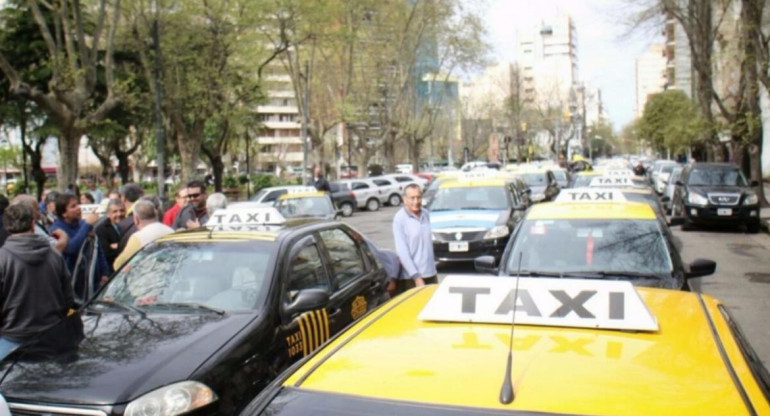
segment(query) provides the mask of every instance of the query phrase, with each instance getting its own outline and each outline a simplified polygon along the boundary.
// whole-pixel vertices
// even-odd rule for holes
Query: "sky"
[[[493,49],[490,59],[494,62],[513,61],[517,42],[517,30],[522,31],[552,16],[567,14],[573,18],[577,33],[578,63],[578,76],[580,80],[601,89],[604,106],[616,131],[633,119],[635,92],[635,59],[647,50],[649,44],[664,41],[661,36],[648,30],[629,33],[629,28],[622,23],[629,13],[625,0],[487,0],[477,5],[485,18],[488,37]]]

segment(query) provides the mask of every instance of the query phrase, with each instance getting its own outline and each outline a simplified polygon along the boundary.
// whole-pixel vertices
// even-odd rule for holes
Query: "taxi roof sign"
[[[294,186],[292,187],[288,187],[287,190],[288,195],[289,194],[306,193],[314,193],[319,191],[314,187],[312,186]]]
[[[571,189],[565,189],[560,191],[555,200],[556,203],[573,202],[627,202],[626,198],[620,190],[614,189],[579,188],[573,188]]]
[[[464,172],[458,175],[456,179],[462,181],[470,181],[477,180],[492,179],[500,177],[499,171],[487,168],[486,169],[474,170],[475,171]]]
[[[658,323],[630,282],[626,281],[605,281],[570,279],[534,278],[507,278],[464,275],[448,275],[444,279],[420,313],[418,319],[428,321],[461,322],[511,324],[515,300],[516,313],[515,324],[642,331],[659,331]],[[518,296],[514,296],[517,279],[519,280]]]
[[[262,225],[275,225],[284,224],[286,220],[275,207],[238,207],[218,210],[212,214],[205,226],[224,227]]]
[[[629,177],[634,176],[634,172],[628,169],[620,169],[616,168],[614,169],[610,169],[604,172],[605,177],[606,176],[615,177]]]
[[[633,181],[629,177],[623,176],[600,176],[602,177],[593,178],[588,186],[593,187],[634,187],[636,186]]]

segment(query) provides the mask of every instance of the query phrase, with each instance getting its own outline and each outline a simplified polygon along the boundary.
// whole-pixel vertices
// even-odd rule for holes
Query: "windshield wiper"
[[[158,303],[153,303],[147,306],[157,307],[156,306],[175,308],[186,309],[191,309],[200,310],[208,312],[215,313],[219,315],[224,315],[226,312],[223,310],[209,306],[204,304],[193,302],[162,302]]]
[[[544,271],[533,271],[525,270],[518,273],[513,271],[508,274],[511,276],[532,277],[547,277],[570,278],[593,279],[605,279],[609,277],[632,279],[652,279],[661,280],[666,278],[658,274],[641,272],[625,271]],[[621,279],[612,279],[615,280],[623,280]]]
[[[142,318],[146,318],[146,313],[140,309],[131,305],[125,304],[114,300],[100,299],[95,299],[89,304],[97,304],[111,306],[115,306],[126,311],[132,312],[141,316]]]

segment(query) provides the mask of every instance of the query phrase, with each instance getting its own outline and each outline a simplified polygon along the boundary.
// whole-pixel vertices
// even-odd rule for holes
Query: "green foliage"
[[[239,183],[237,178],[233,175],[228,175],[224,177],[223,182],[223,187],[226,188],[237,188],[239,187]]]
[[[144,190],[145,194],[148,195],[153,195],[151,194],[157,195],[158,193],[158,183],[155,181],[142,181],[140,184]]]
[[[696,144],[701,137],[703,137],[708,127],[691,100],[680,90],[670,90],[661,93],[655,94],[650,98],[645,106],[644,113],[638,124],[638,133],[640,138],[649,142],[654,149],[661,151],[668,149],[675,152],[686,149]]]
[[[257,192],[263,188],[275,186],[296,185],[301,184],[301,178],[281,178],[273,174],[267,173],[260,173],[252,175],[252,186],[254,191]]]

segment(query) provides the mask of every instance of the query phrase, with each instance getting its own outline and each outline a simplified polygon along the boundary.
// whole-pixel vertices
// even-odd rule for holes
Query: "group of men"
[[[109,276],[143,247],[162,236],[183,228],[197,228],[205,224],[211,211],[226,206],[227,201],[223,194],[207,194],[205,184],[200,181],[192,181],[177,191],[175,204],[163,214],[158,196],[144,194],[142,187],[134,183],[127,183],[117,192],[110,192],[102,205],[106,205],[106,212],[103,218],[94,209],[83,213],[78,196],[73,192],[59,193],[55,191],[45,192],[41,203],[29,195],[19,195],[9,201],[0,197],[0,214],[2,221],[0,248],[0,360],[24,342],[31,341],[46,329],[62,321],[76,304],[76,288],[88,285],[95,289],[107,282]],[[94,264],[93,280],[89,281],[88,264]]]

